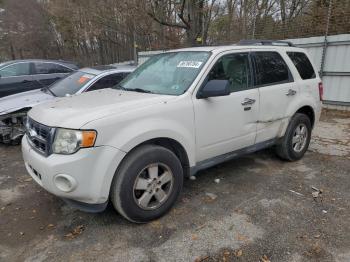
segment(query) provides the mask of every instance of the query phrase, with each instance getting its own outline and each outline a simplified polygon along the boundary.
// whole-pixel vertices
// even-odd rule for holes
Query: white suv
[[[89,211],[102,211],[110,199],[119,213],[129,220],[135,222],[145,222],[158,218],[169,210],[179,196],[184,178],[195,174],[200,170],[248,153],[274,145],[277,153],[281,158],[291,161],[301,159],[309,145],[312,129],[320,117],[323,88],[319,76],[304,50],[283,42],[274,43],[262,40],[259,44],[247,42],[229,46],[189,48],[171,51],[153,57],[143,64],[118,85],[113,88],[90,92],[77,96],[68,97],[34,107],[29,113],[26,136],[22,139],[22,150],[26,168],[35,181],[49,192],[62,198],[81,209]]]

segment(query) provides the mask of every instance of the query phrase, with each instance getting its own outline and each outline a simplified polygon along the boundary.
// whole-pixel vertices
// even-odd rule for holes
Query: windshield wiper
[[[51,90],[49,89],[51,88],[45,87],[41,88],[42,91],[47,91],[52,94],[52,95],[56,97],[56,94]]]
[[[125,87],[119,84],[116,87],[116,89],[126,91],[130,91],[144,93],[153,93],[152,91],[143,89],[141,88],[135,88],[131,89],[133,88],[128,89],[130,88],[125,88]]]
[[[118,84],[115,88],[119,90],[123,90],[126,91],[129,89],[127,89],[123,86],[120,84]]]
[[[135,88],[133,89],[128,89],[128,90],[142,93],[154,93],[152,91],[139,88]]]

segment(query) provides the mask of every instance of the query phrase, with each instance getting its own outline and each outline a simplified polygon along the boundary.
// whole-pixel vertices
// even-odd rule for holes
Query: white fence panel
[[[324,104],[330,104],[350,106],[350,34],[342,34],[338,35],[328,36],[325,50],[325,54],[322,78],[324,85]],[[310,55],[313,62],[319,70],[321,70],[322,58],[324,47],[324,42],[325,38],[323,37],[316,37],[293,39],[287,39],[296,45],[306,49]]]

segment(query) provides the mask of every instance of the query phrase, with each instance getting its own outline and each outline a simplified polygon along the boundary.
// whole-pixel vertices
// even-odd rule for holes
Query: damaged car
[[[0,143],[11,144],[15,145],[20,143],[22,137],[25,132],[25,123],[27,113],[32,107],[45,102],[53,100],[58,97],[63,97],[106,88],[109,88],[116,85],[137,67],[133,66],[97,66],[95,67],[79,69],[66,77],[56,82],[50,86],[37,90],[28,91],[3,98],[0,98]]]

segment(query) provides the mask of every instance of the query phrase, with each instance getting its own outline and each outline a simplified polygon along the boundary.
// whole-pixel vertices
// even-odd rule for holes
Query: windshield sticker
[[[93,76],[91,75],[83,75],[83,76],[79,78],[78,82],[79,84],[83,84],[89,80],[93,78]]]
[[[177,64],[178,69],[179,67],[182,68],[199,68],[202,64],[204,62],[198,61],[180,61],[178,65]]]

